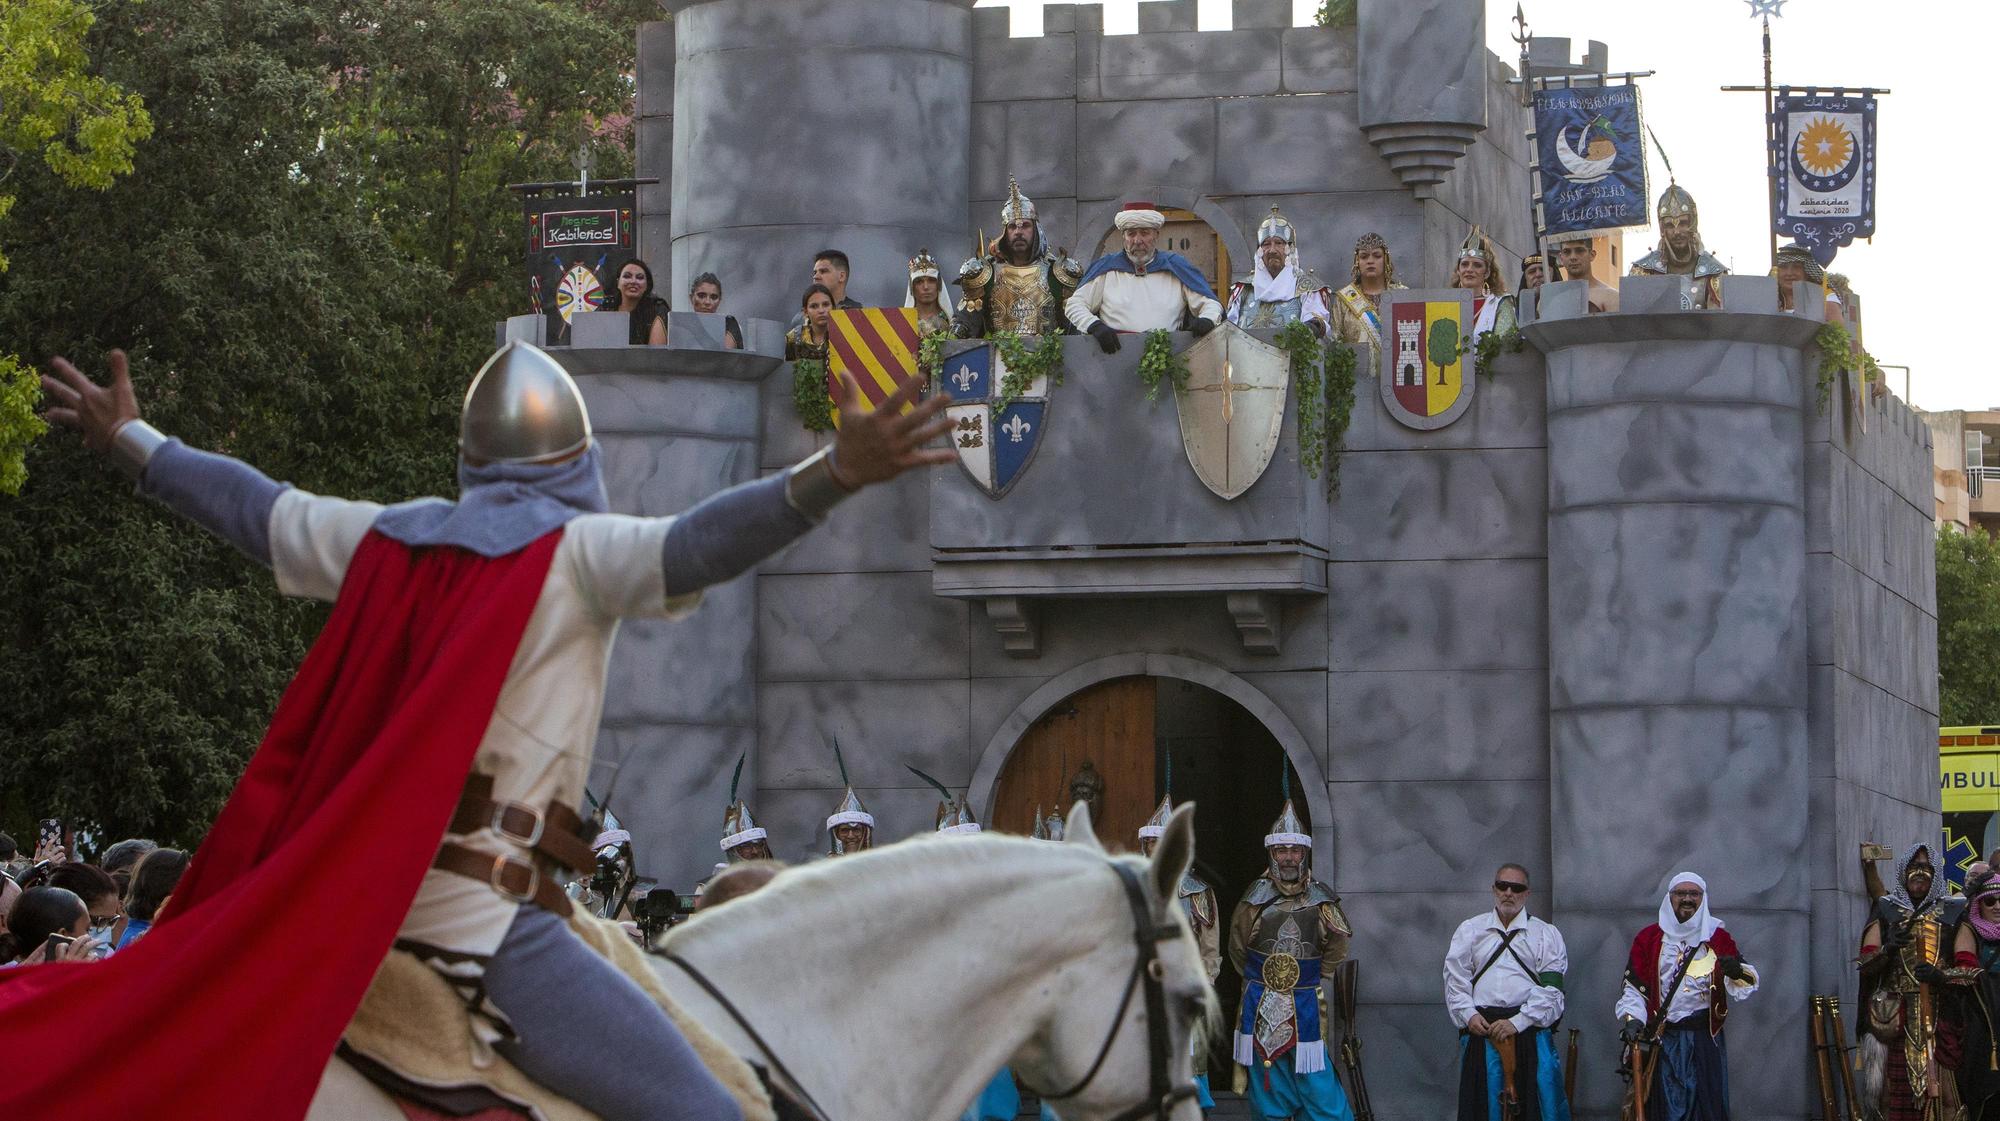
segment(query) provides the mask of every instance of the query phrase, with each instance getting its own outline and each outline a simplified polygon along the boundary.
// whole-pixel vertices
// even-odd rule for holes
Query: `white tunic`
[[[1064,304],[1069,321],[1080,331],[1088,332],[1100,319],[1117,332],[1143,332],[1156,329],[1175,330],[1181,327],[1184,315],[1220,323],[1223,311],[1216,300],[1192,291],[1170,272],[1156,269],[1142,276],[1127,272],[1106,272],[1079,287]]]
[[[500,692],[493,717],[478,748],[473,769],[494,778],[493,800],[517,800],[542,811],[553,798],[573,808],[581,804],[602,707],[608,658],[620,617],[678,617],[698,604],[700,595],[667,598],[662,563],[663,540],[675,519],[588,513],[569,521]],[[277,499],[269,519],[272,565],[280,591],[330,602],[337,597],[351,558],[383,507],[288,489]],[[429,868],[397,937],[460,953],[489,956],[497,950],[519,905],[482,881]],[[450,838],[480,851],[531,859],[528,851],[486,829]]]
[[[1737,1001],[1745,999],[1757,990],[1760,982],[1756,970],[1746,965],[1747,981],[1722,978],[1718,970],[1708,970],[1704,976],[1685,974],[1669,1005],[1667,1023],[1676,1022],[1706,1010],[1709,1005],[1711,988],[1717,980],[1723,980],[1727,997]],[[1677,939],[1663,933],[1654,990],[1663,994],[1692,940]],[[1615,1007],[1615,1015],[1645,1022],[1647,1018],[1646,999],[1627,979]],[[1701,950],[1692,961],[1699,961],[1701,954],[1712,954],[1713,950]]]
[[[1447,1009],[1456,1027],[1464,1028],[1479,1007],[1520,1007],[1520,1011],[1508,1019],[1517,1030],[1552,1026],[1563,1014],[1566,1000],[1562,989],[1540,984],[1541,973],[1567,973],[1567,953],[1563,938],[1554,926],[1523,912],[1503,926],[1496,911],[1489,910],[1464,921],[1453,934],[1443,967]],[[1519,930],[1505,950],[1475,983],[1473,979],[1499,946],[1505,934]]]

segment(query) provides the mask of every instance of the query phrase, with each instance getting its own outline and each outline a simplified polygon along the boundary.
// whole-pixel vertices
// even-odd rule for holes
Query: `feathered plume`
[[[945,785],[914,766],[906,764],[906,769],[939,791],[940,795],[948,802],[952,802],[954,797]]]
[[[1654,145],[1665,167],[1669,174],[1670,184],[1676,182],[1671,163],[1660,141],[1651,126],[1647,124],[1646,130]]]
[[[1283,797],[1287,800],[1291,799],[1290,786],[1290,777],[1291,769],[1288,762],[1283,764],[1281,776],[1281,792]]]
[[[733,773],[729,795],[729,802],[733,805],[737,800],[737,794],[742,772],[747,756],[747,752],[740,754]]]
[[[843,786],[851,785],[842,754],[838,745],[837,737],[831,738],[832,748],[835,755],[840,776]]]

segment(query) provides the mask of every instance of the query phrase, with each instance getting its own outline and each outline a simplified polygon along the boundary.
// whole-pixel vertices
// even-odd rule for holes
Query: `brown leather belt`
[[[489,854],[452,841],[441,845],[432,867],[488,883],[499,894],[514,901],[532,904],[563,918],[569,917],[572,910],[571,901],[554,879],[544,875],[534,863],[516,856]]]
[[[585,824],[572,809],[553,799],[541,812],[524,803],[492,800],[493,777],[475,772],[468,779],[447,831],[464,836],[489,827],[505,839],[537,853],[578,874],[593,871],[596,859],[584,834]]]

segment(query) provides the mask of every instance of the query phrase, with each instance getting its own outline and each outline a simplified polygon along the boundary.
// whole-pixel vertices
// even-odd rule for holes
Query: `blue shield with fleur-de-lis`
[[[936,375],[936,387],[953,401],[946,411],[952,422],[952,445],[966,474],[990,499],[1001,499],[1028,468],[1045,430],[1049,391],[1046,376],[1025,384],[1010,384],[1007,369],[997,345],[987,340],[947,346]]]

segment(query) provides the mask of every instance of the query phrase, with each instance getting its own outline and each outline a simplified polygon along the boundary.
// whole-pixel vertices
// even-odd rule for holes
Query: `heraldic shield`
[[[1406,426],[1421,430],[1437,430],[1457,420],[1469,407],[1476,386],[1474,353],[1468,344],[1475,319],[1471,293],[1464,289],[1440,290],[1390,290],[1382,302],[1382,374],[1379,378],[1382,398],[1392,417]]]
[[[941,358],[938,387],[953,400],[946,412],[953,422],[950,438],[963,470],[989,498],[999,500],[1024,473],[1041,442],[1046,426],[1049,390],[1047,377],[1037,378],[1010,402],[1002,404],[1006,367],[995,343],[979,342]]]
[[[1185,388],[1176,395],[1181,432],[1189,461],[1200,480],[1219,497],[1229,501],[1246,492],[1264,474],[1276,451],[1285,412],[1289,382],[1289,358],[1284,350],[1260,340],[1233,323],[1226,322],[1196,342],[1183,354],[1190,372]]]

